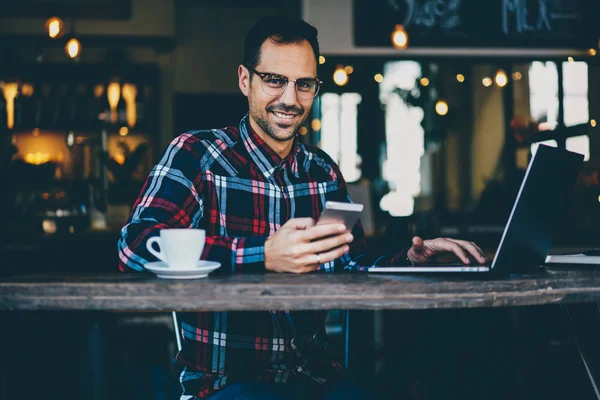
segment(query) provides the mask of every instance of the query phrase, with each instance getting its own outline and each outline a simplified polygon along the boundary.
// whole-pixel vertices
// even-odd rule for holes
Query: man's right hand
[[[274,234],[268,238],[264,245],[265,263],[266,269],[270,271],[296,273],[305,273],[315,270],[319,265],[333,260],[340,257],[349,251],[349,244],[353,239],[352,235],[343,224],[330,224],[316,225],[312,218],[296,218],[288,221]]]

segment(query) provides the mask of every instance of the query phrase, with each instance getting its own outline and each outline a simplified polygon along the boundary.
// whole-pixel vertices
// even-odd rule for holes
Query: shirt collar
[[[294,137],[292,148],[289,154],[285,158],[281,158],[274,150],[270,148],[258,134],[251,127],[248,114],[240,121],[239,127],[240,135],[245,146],[251,158],[257,165],[262,173],[267,179],[271,177],[276,170],[287,168],[298,178],[298,164],[297,155],[300,150],[298,142],[299,142],[298,134]]]

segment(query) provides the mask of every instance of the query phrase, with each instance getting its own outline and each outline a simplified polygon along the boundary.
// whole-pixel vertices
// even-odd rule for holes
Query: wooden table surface
[[[284,309],[294,310],[323,309],[410,309],[520,306],[556,303],[600,302],[600,269],[584,268],[574,269],[556,269],[499,278],[469,275],[410,275],[358,273],[293,275],[287,274],[241,274],[225,276],[210,276],[206,279],[190,280],[163,280],[149,274],[140,273],[93,275],[89,274],[73,275],[46,274],[3,277],[0,283],[0,310],[99,310],[140,311],[261,310]]]

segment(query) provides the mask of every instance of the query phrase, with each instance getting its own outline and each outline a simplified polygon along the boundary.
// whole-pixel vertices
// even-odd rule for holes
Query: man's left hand
[[[471,264],[470,256],[479,263],[484,263],[486,259],[482,250],[475,243],[467,241],[448,238],[438,238],[430,240],[424,240],[416,235],[412,241],[412,245],[407,254],[409,260],[416,264],[420,264],[430,262],[434,260],[436,256],[445,253],[452,253],[458,257],[464,264]]]

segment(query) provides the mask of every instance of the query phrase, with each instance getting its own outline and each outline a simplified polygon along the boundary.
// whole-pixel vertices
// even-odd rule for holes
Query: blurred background
[[[426,237],[451,236],[474,240],[492,252],[498,243],[529,160],[540,143],[562,147],[585,155],[585,165],[578,179],[570,209],[562,215],[563,225],[554,247],[597,247],[600,234],[600,126],[600,87],[598,2],[585,0],[235,0],[24,0],[2,3],[0,10],[0,139],[1,197],[0,274],[19,272],[115,272],[117,263],[116,240],[148,173],[173,137],[188,130],[236,125],[247,110],[247,100],[239,93],[236,70],[242,59],[245,33],[263,15],[288,15],[302,17],[318,29],[321,51],[318,74],[324,83],[306,123],[299,132],[303,141],[321,147],[339,164],[355,201],[367,205],[363,220],[370,241],[385,248],[403,246],[413,233]]]

